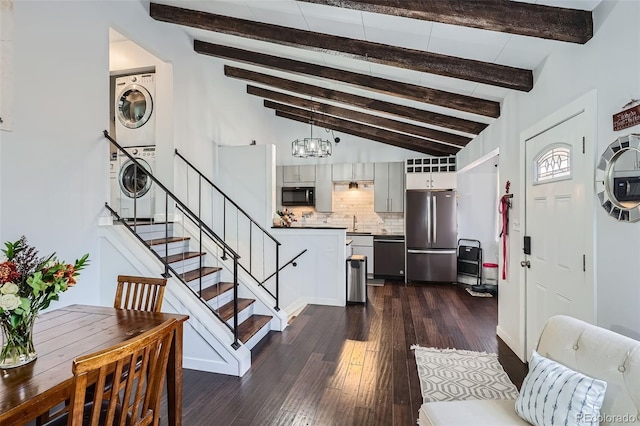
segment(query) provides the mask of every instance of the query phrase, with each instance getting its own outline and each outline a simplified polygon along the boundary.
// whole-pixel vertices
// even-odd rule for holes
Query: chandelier
[[[311,157],[320,158],[326,157],[332,155],[332,146],[329,140],[318,138],[319,137],[313,138],[313,119],[310,122],[310,137],[301,139],[297,139],[292,142],[292,155],[296,157],[303,158]]]

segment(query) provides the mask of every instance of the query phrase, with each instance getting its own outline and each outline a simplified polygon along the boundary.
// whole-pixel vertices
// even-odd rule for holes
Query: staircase
[[[107,238],[141,270],[156,271],[159,263],[164,270],[163,275],[169,278],[168,290],[165,294],[165,304],[169,311],[188,313],[190,317],[185,333],[185,359],[193,368],[242,376],[251,366],[251,349],[272,331],[283,331],[287,325],[287,313],[279,308],[279,272],[289,265],[296,266],[295,260],[307,251],[304,250],[283,265],[279,259],[280,243],[257,222],[176,151],[176,156],[184,161],[190,173],[195,174],[198,191],[194,200],[188,190],[179,197],[166,187],[113,139],[105,129],[104,136],[121,153],[138,167],[129,192],[134,194],[146,188],[147,181],[151,179],[153,195],[151,217],[132,219],[120,217],[119,213],[105,202],[105,207],[118,225]],[[127,215],[141,211],[136,209],[137,197],[133,197],[133,208],[126,211]],[[215,216],[210,210],[214,208],[222,209]]]
[[[145,243],[176,273],[178,278],[182,281],[212,309],[220,319],[228,324],[233,330],[235,309],[234,296],[234,282],[222,281],[223,268],[214,264],[220,259],[211,259],[212,255],[204,251],[193,251],[192,247],[199,244],[188,236],[174,236],[174,223],[153,223],[137,222],[128,224]],[[257,314],[254,309],[260,302],[253,298],[245,298],[237,297],[238,340],[250,350],[271,330],[270,323],[274,316]],[[168,228],[169,234],[164,236]]]

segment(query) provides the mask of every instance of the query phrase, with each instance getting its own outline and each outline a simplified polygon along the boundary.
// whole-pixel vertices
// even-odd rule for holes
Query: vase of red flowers
[[[71,265],[56,259],[55,254],[39,259],[37,250],[28,244],[24,236],[17,241],[5,243],[4,255],[5,259],[0,260],[0,327],[2,334],[2,346],[0,350],[0,369],[14,368],[31,362],[38,357],[33,342],[33,329],[38,313],[49,306],[51,302],[58,299],[60,293],[75,285],[79,271],[88,264],[88,253]]]

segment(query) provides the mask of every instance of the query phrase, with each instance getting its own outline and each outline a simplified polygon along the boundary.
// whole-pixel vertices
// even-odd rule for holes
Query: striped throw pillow
[[[598,425],[600,418],[600,409],[602,405],[607,385],[604,381],[592,378],[568,368],[533,351],[529,366],[529,372],[523,382],[515,408],[518,415],[529,423],[540,426],[567,425]]]

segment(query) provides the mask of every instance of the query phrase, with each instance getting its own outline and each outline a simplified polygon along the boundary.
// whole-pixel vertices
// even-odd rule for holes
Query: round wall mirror
[[[604,172],[603,182],[604,190],[598,194],[601,204],[608,214],[620,221],[636,222],[640,220],[640,134],[632,134],[618,138],[610,145],[601,156],[598,168]]]

